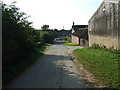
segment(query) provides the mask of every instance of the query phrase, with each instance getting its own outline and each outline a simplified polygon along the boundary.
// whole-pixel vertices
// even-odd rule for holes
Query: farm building
[[[74,24],[73,22],[72,29],[71,42],[77,44],[78,44],[82,46],[88,46],[88,27],[87,29],[88,25],[74,25]]]
[[[89,33],[88,31],[89,35],[89,46],[92,46],[93,44],[97,44],[101,46],[103,46],[107,48],[113,48],[119,50],[120,50],[120,0],[104,0],[100,6],[91,18],[88,23],[89,23],[88,27]]]

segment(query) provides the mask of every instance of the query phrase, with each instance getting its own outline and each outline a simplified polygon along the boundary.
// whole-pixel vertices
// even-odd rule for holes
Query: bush
[[[71,41],[71,40],[69,36],[64,36],[64,40],[67,41]]]
[[[45,43],[48,42],[52,42],[55,36],[54,37],[54,32],[46,31],[45,30],[40,32],[41,31],[36,30],[33,28],[31,26],[32,23],[27,20],[27,17],[25,13],[23,12],[19,12],[19,8],[15,7],[15,2],[10,5],[7,5],[3,3],[0,3],[0,4],[2,7],[2,42],[2,66],[3,82],[3,86],[7,84],[8,83],[22,71],[24,71],[27,66],[28,66],[38,58],[36,57],[38,57],[43,54],[43,50],[44,51],[46,47]]]
[[[93,44],[90,48],[103,50],[103,49],[107,51],[109,51],[116,54],[120,54],[120,50],[117,50],[112,47],[110,48],[106,48],[106,46],[102,45],[104,46],[101,46],[97,44]]]
[[[2,67],[3,81],[3,85],[4,85],[10,81],[15,76],[20,72],[18,66],[22,65],[21,66],[22,69],[23,67],[23,65],[30,63],[31,60],[33,56],[38,53],[37,47],[36,46],[36,42],[38,41],[34,41],[33,34],[34,29],[30,26],[31,24],[32,23],[27,20],[27,16],[25,16],[26,14],[22,12],[19,12],[19,7],[18,9],[15,5],[15,3],[10,4],[12,5],[7,5],[3,3],[0,3],[0,4],[2,7]]]

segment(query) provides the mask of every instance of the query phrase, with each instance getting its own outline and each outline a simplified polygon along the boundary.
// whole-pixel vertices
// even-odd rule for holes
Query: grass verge
[[[45,44],[40,46],[39,47],[37,51],[38,52],[34,52],[30,54],[32,56],[27,56],[27,60],[28,58],[27,62],[23,62],[19,64],[18,64],[15,66],[9,66],[9,67],[6,72],[3,72],[2,75],[3,78],[2,83],[2,87],[5,87],[6,86],[18,76],[28,68],[36,61],[37,61],[40,56],[44,54],[44,53],[48,48],[48,46],[52,45],[48,43]]]
[[[75,44],[70,42],[68,43],[64,43],[65,45],[70,46],[79,46],[79,44]]]
[[[61,42],[68,43],[71,41],[61,40]]]
[[[68,41],[63,41],[65,45],[70,46],[79,46],[79,44],[72,43]]]
[[[120,83],[119,85],[119,81],[118,76],[119,72],[118,68],[120,60],[119,61],[120,54],[118,53],[114,53],[110,51],[103,49],[96,49],[88,47],[87,48],[77,49],[73,51],[74,54],[77,59],[78,60],[79,60],[81,64],[83,64],[85,69],[92,73],[97,80],[99,80],[100,83],[107,86],[107,88],[117,88],[118,90]]]

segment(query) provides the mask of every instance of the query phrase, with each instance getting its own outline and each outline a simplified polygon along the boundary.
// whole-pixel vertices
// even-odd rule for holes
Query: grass
[[[14,80],[14,79],[28,68],[36,61],[37,61],[40,56],[44,54],[44,53],[48,48],[49,44],[50,45],[52,44],[47,43],[41,46],[39,46],[38,51],[38,52],[33,53],[29,54],[32,56],[29,56],[29,61],[27,62],[23,62],[23,63],[18,65],[18,63],[16,66],[12,66],[8,68],[7,72],[2,73],[3,75],[3,82],[2,80],[3,87],[7,86],[10,82]]]
[[[104,85],[105,85],[110,88],[110,87],[113,88],[118,88],[120,84],[119,85],[118,72],[119,72],[118,68],[120,60],[118,59],[120,56],[120,54],[111,52],[111,51],[103,49],[96,49],[88,47],[85,48],[73,50],[75,51],[73,52],[76,57],[81,63],[82,64],[84,65],[85,69],[86,69],[94,75],[97,80]]]
[[[61,42],[68,43],[71,41],[61,40]]]
[[[67,42],[69,43],[64,43],[65,45],[70,46],[79,46],[79,44],[74,44],[76,43]]]
[[[79,46],[79,44],[77,44],[67,41],[61,41],[64,42],[65,45],[70,46]]]

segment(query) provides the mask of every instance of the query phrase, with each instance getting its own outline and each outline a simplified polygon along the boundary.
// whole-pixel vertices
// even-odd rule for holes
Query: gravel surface
[[[92,85],[84,78],[80,76],[80,72],[77,68],[75,64],[69,55],[73,50],[79,48],[83,48],[79,46],[66,46],[64,45],[60,42],[56,42],[55,44],[50,46],[49,48],[42,57],[39,58],[37,62],[36,62],[28,69],[15,80],[10,84],[9,84],[7,88],[92,88]]]
[[[71,54],[73,50],[81,48],[84,48],[81,46],[66,46],[68,49],[68,54]]]

